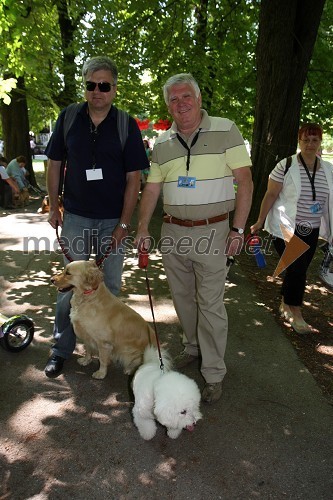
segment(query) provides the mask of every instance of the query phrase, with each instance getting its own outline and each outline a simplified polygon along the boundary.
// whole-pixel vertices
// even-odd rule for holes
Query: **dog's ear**
[[[89,284],[91,288],[97,288],[99,284],[103,281],[103,274],[102,272],[97,265],[95,261],[90,261],[89,264],[90,264],[88,270],[86,278],[87,284]]]

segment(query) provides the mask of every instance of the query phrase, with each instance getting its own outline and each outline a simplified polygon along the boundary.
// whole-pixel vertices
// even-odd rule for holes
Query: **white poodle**
[[[193,431],[197,421],[202,418],[199,408],[201,395],[198,387],[195,381],[180,373],[171,370],[172,363],[168,354],[164,349],[161,353],[164,367],[161,371],[158,350],[154,347],[147,347],[144,353],[144,361],[135,374],[132,385],[135,399],[133,410],[134,423],[137,427],[142,438],[148,441],[154,437],[157,429],[155,419],[167,428],[167,435],[174,440],[181,434],[182,429]]]

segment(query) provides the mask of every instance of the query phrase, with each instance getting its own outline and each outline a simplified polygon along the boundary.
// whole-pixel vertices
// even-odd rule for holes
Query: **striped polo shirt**
[[[156,140],[153,151],[151,167],[148,182],[155,183],[163,182],[163,196],[165,212],[177,218],[194,220],[212,217],[234,210],[235,204],[235,193],[233,183],[233,170],[242,167],[251,166],[251,161],[242,137],[236,125],[228,119],[208,116],[206,111],[202,109],[202,120],[198,129],[187,139],[179,133],[189,148],[196,134],[200,130],[197,140],[190,150],[190,161],[188,177],[195,178],[195,188],[178,187],[179,177],[185,177],[188,152],[177,137],[177,127],[174,122],[171,128],[163,134]]]

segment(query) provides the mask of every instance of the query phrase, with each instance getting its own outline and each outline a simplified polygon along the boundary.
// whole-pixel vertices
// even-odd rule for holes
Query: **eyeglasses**
[[[85,85],[87,91],[94,91],[97,85],[98,87],[100,92],[101,92],[105,93],[110,92],[111,88],[116,85],[108,82],[98,82],[98,83],[90,81],[86,81]]]

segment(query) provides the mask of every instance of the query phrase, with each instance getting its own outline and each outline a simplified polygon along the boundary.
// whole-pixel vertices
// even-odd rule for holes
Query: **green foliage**
[[[333,1],[327,1],[325,5],[323,14],[318,32],[317,39],[312,59],[307,77],[307,81],[303,92],[302,117],[302,121],[311,121],[320,123],[323,127],[325,131],[333,135],[333,126],[332,122],[333,108],[333,60],[332,56],[333,48],[333,27],[332,23],[333,13]]]
[[[0,101],[4,101],[4,104],[9,105],[11,101],[10,93],[13,88],[16,88],[16,79],[14,78],[10,78],[4,79],[0,77]]]
[[[81,67],[87,57],[103,54],[113,57],[119,68],[119,80],[116,104],[136,116],[154,120],[167,118],[168,114],[162,95],[162,86],[168,77],[177,72],[191,72],[198,80],[202,91],[204,107],[213,115],[227,116],[237,123],[245,137],[250,139],[253,123],[256,78],[255,67],[255,50],[258,28],[259,0],[143,0],[106,0],[96,3],[80,0],[74,3],[64,0],[0,0],[0,34],[2,42],[0,49],[0,77],[24,75],[29,109],[30,128],[37,132],[55,118],[66,99],[73,99],[66,89],[66,67],[68,54],[75,53],[75,93],[77,101],[82,98]],[[332,1],[327,3],[305,90],[302,116],[326,123],[332,115],[331,61],[332,45]],[[142,80],[148,75],[149,81]]]

